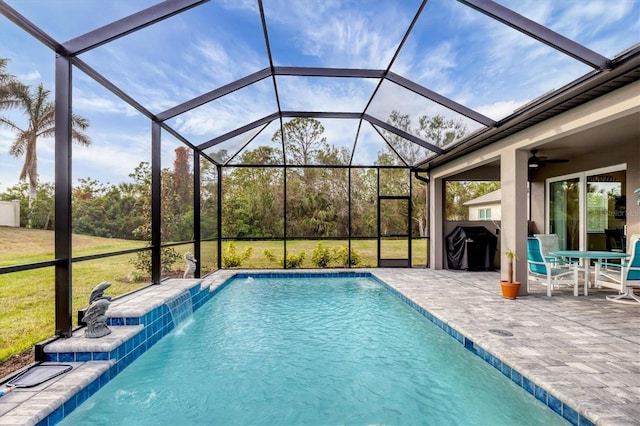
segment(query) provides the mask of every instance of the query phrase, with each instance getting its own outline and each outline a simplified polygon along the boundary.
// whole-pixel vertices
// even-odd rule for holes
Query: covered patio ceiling
[[[276,0],[218,1],[187,0],[120,2],[38,2],[38,8],[28,7],[32,1],[0,1],[0,12],[60,55],[71,58],[73,65],[176,138],[219,165],[247,164],[241,153],[264,146],[279,149],[281,165],[296,166],[282,142],[273,137],[293,117],[315,118],[323,125],[328,144],[346,154],[330,166],[373,166],[380,151],[396,153],[396,165],[427,169],[472,151],[640,78],[640,2],[623,0],[614,5],[598,0],[575,2],[500,0],[454,0],[363,1],[347,5],[338,2],[280,1]],[[434,116],[445,119],[440,132],[430,132],[428,124]],[[410,144],[418,154],[410,158],[398,150],[398,144]],[[449,126],[457,122],[467,130],[462,134]],[[82,88],[83,80],[74,78],[74,88]],[[419,125],[425,116],[427,125]]]
[[[602,152],[604,143],[607,149],[614,151],[630,140],[638,139],[640,128],[640,112],[627,115],[583,131],[563,135],[554,140],[535,147],[538,151],[537,155],[553,159],[570,159],[597,155]],[[473,168],[471,172],[466,171],[449,176],[447,180],[490,180],[499,179],[500,173],[500,160],[498,156],[494,160]],[[561,163],[556,166],[556,170],[566,170],[566,163]],[[534,172],[530,176],[531,181],[538,180],[539,174]],[[455,158],[454,152],[448,153],[450,159]],[[446,154],[439,158],[440,162],[446,158]]]

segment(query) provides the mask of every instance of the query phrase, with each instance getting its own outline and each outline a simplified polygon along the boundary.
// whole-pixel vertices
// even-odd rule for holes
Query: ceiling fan
[[[531,149],[531,156],[528,161],[528,167],[531,169],[539,168],[546,164],[557,163],[564,163],[570,161],[567,159],[549,159],[545,156],[537,156],[538,149]]]

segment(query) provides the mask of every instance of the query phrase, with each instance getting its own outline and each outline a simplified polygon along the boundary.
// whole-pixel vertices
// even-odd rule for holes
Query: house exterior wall
[[[640,80],[622,88],[538,124],[442,166],[431,169],[431,184],[440,190],[431,191],[430,204],[432,208],[430,228],[433,232],[430,241],[430,268],[439,269],[443,268],[442,256],[444,237],[441,224],[444,219],[442,205],[445,201],[441,183],[448,177],[500,160],[502,192],[502,225],[501,252],[514,247],[520,253],[526,253],[527,222],[526,199],[527,178],[526,173],[530,148],[554,141],[559,141],[574,134],[615,125],[615,120],[640,114]],[[627,200],[635,199],[634,190],[640,186],[640,125],[637,132],[630,141],[616,141],[616,150],[609,149],[603,139],[602,155],[593,155],[582,159],[578,156],[567,164],[576,170],[596,164],[603,167],[623,163],[627,163]],[[532,186],[532,218],[535,222],[544,223],[544,182],[534,182]],[[640,206],[628,201],[627,206],[627,218],[628,234],[640,233]],[[526,279],[526,256],[520,256],[520,260],[516,262],[516,276],[519,280]],[[553,173],[553,168],[550,164],[544,173]],[[617,143],[622,143],[623,149],[617,150]]]
[[[617,144],[614,150],[607,147],[605,143],[602,149],[584,156],[572,157],[570,162],[562,165],[548,165],[544,167],[536,178],[536,182],[532,186],[532,205],[531,218],[537,228],[543,230],[546,222],[545,202],[546,198],[546,190],[545,179],[565,175],[617,165],[625,164],[627,169],[626,178],[627,222],[627,234],[640,233],[640,208],[635,201],[637,197],[634,193],[635,188],[640,187],[640,135],[638,139],[623,141]]]
[[[501,216],[501,203],[493,203],[489,204],[469,206],[469,220],[472,221],[487,220],[480,217],[480,210],[489,209],[490,211],[490,220],[500,220]]]

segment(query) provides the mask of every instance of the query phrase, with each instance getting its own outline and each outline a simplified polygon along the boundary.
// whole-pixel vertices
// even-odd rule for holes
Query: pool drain
[[[489,332],[496,335],[504,337],[514,336],[512,335],[514,334],[506,330],[498,329],[490,329]]]

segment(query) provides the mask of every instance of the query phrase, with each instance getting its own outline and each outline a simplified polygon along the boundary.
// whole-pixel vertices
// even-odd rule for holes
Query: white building
[[[492,220],[497,221],[501,220],[501,189],[486,194],[463,203],[463,205],[469,208],[468,220],[472,221],[487,220]]]

